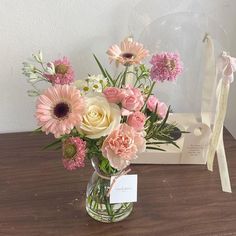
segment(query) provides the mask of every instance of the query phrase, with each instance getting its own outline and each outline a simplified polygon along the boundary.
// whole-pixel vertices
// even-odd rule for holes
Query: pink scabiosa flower
[[[155,81],[162,81],[160,82],[166,81],[164,80],[172,81],[176,80],[177,76],[181,74],[183,70],[182,62],[181,62],[179,54],[175,53],[172,53],[164,52],[159,54],[153,55],[150,62],[152,65],[150,73],[151,75],[151,79]]]
[[[67,170],[74,170],[80,167],[84,167],[85,166],[84,161],[86,154],[86,142],[81,139],[78,137],[70,137],[63,142],[63,157],[62,161],[64,166]]]
[[[62,85],[67,84],[71,84],[74,80],[74,72],[72,68],[68,59],[69,58],[63,57],[62,61],[61,59],[60,59],[53,62],[55,69],[55,74],[45,74],[44,76],[53,84],[60,84]]]
[[[42,131],[46,132],[46,134],[51,133],[57,138],[58,138],[62,135],[70,133],[74,126],[80,125],[82,120],[82,116],[84,112],[85,107],[85,103],[83,97],[81,97],[79,90],[76,89],[76,87],[67,85],[55,85],[45,90],[43,94],[39,96],[36,106],[36,118],[38,122],[39,126],[41,126]]]
[[[137,158],[137,153],[140,153],[145,151],[146,145],[146,141],[140,132],[135,131],[135,129],[125,123],[121,124],[120,124],[119,128],[115,130],[110,134],[107,137],[104,141],[102,147],[102,152],[103,156],[107,158],[109,161],[110,165],[114,168],[118,170],[122,170],[123,169],[130,164],[130,161],[136,158]]]
[[[108,49],[107,53],[109,56],[111,62],[114,60],[116,62],[124,65],[127,66],[135,64],[140,64],[143,59],[148,55],[148,50],[144,49],[143,45],[140,43],[133,41],[130,39],[125,39],[125,40],[121,42],[120,47],[117,45],[113,45]]]
[[[165,117],[168,110],[168,108],[166,104],[162,102],[158,101],[158,99],[153,95],[151,95],[148,99],[146,105],[147,103],[147,108],[152,112],[156,113],[160,118],[164,118]]]
[[[146,118],[145,114],[139,111],[137,111],[128,116],[127,123],[128,125],[132,127],[137,131],[142,131],[144,129],[144,125],[146,120]]]

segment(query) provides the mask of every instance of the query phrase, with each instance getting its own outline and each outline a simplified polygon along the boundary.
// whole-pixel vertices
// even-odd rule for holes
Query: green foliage
[[[112,167],[111,166],[108,159],[103,157],[101,154],[100,158],[100,162],[99,166],[100,170],[104,172],[105,174],[109,175],[117,173],[117,170]]]
[[[112,78],[111,76],[106,69],[104,69],[97,57],[93,54],[94,57],[96,62],[97,62],[98,65],[103,76],[108,79],[110,85],[113,86],[115,85],[115,83]]]
[[[147,149],[153,149],[163,151],[165,151],[157,146],[159,146],[165,144],[171,144],[178,148],[180,147],[176,144],[174,137],[171,135],[176,127],[176,125],[174,124],[168,124],[167,121],[169,114],[170,110],[170,106],[165,117],[161,122],[156,121],[154,120],[156,119],[152,118],[147,121],[146,128],[147,126],[146,133],[146,137],[145,137],[147,141]],[[179,131],[182,133],[184,133],[184,131]],[[150,140],[154,140],[155,141],[150,141]]]

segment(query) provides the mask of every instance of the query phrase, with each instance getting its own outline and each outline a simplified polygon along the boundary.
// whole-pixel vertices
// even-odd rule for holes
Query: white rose
[[[86,108],[85,113],[83,116],[82,124],[78,127],[77,128],[79,131],[86,135],[86,137],[93,139],[96,139],[109,134],[115,129],[117,128],[120,123],[121,117],[121,112],[119,106],[115,104],[111,103],[109,103],[105,97],[102,94],[96,93],[88,95],[85,98]]]

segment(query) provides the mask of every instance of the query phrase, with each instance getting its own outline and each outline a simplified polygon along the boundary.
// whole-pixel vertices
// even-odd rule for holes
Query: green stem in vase
[[[125,69],[122,79],[121,87],[126,84],[126,79],[127,73],[129,66],[126,66]]]

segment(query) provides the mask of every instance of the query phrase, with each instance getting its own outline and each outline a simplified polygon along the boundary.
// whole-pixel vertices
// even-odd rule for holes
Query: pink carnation
[[[172,53],[164,52],[160,54],[153,55],[150,62],[152,64],[151,71],[151,79],[157,81],[162,81],[162,82],[166,80],[171,81],[176,80],[177,76],[181,74],[183,70],[182,62],[181,62],[179,54],[175,53]]]
[[[62,159],[64,167],[68,170],[74,170],[80,167],[84,167],[85,166],[84,161],[86,154],[86,142],[81,139],[77,137],[70,137],[72,138],[68,138],[63,144],[63,159]]]
[[[143,95],[142,95],[141,91],[137,88],[135,88],[130,85],[125,85],[127,86],[122,89],[122,99],[121,101],[123,110],[123,114],[129,114],[129,113],[134,111],[138,111],[143,107],[144,103]],[[125,111],[128,110],[127,112]]]
[[[121,90],[119,88],[113,87],[110,87],[106,88],[103,92],[105,96],[110,103],[115,103],[117,104],[121,102],[122,97]]]
[[[146,116],[144,115],[145,114],[139,111],[137,111],[133,113],[128,117],[127,122],[127,124],[132,127],[137,131],[142,131],[144,129],[144,125],[146,120]]]
[[[148,99],[146,105],[147,103],[147,108],[152,112],[156,112],[156,113],[160,118],[164,118],[165,117],[168,110],[168,108],[166,104],[162,102],[158,101],[158,99],[153,95],[151,95]]]
[[[124,123],[120,125],[118,129],[113,131],[104,141],[102,147],[102,153],[109,161],[110,165],[118,170],[122,170],[123,169],[127,166],[129,165],[131,160],[137,158],[137,153],[144,152],[146,147],[146,141],[143,137],[141,133],[137,132],[136,132],[134,128]]]
[[[62,60],[60,60],[60,59],[53,62],[53,63],[55,67],[55,74],[52,75],[48,74],[44,74],[45,77],[53,84],[60,84],[62,85],[67,84],[71,84],[74,80],[74,72],[70,64],[69,60],[65,57],[64,56]]]

